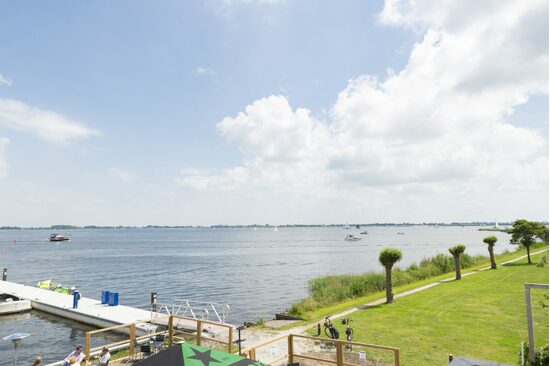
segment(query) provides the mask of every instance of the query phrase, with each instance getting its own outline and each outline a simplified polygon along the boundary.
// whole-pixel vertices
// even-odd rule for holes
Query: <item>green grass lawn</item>
[[[449,354],[499,361],[504,363],[517,364],[521,341],[527,340],[526,310],[523,283],[548,283],[549,274],[548,266],[527,265],[527,259],[515,263],[466,277],[461,280],[442,284],[428,290],[396,300],[394,304],[378,306],[358,311],[350,315],[355,333],[354,340],[370,343],[399,347],[401,352],[402,365],[446,365]],[[533,290],[533,308],[535,323],[535,337],[537,346],[548,343],[548,307],[543,308],[538,304],[542,299],[548,305],[548,301],[542,296],[549,291]],[[532,256],[533,263],[538,263],[543,254]],[[340,333],[345,337],[344,328],[338,321]]]

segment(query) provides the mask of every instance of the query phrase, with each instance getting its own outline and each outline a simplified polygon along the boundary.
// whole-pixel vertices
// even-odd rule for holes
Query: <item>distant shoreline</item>
[[[332,227],[344,227],[348,226],[352,229],[358,227],[410,227],[421,226],[444,227],[463,227],[467,226],[472,227],[482,227],[478,230],[485,231],[504,231],[503,229],[495,228],[495,222],[463,222],[441,223],[405,223],[356,223],[342,224],[338,223],[334,224],[283,224],[279,225],[269,224],[225,225],[220,224],[216,225],[177,225],[173,226],[167,225],[126,226],[121,225],[115,226],[106,226],[88,225],[84,226],[70,225],[55,225],[39,227],[1,226],[0,230],[67,230],[90,229],[177,229],[210,228],[214,229],[219,228],[277,228]],[[499,222],[498,224],[502,226],[512,226],[514,222]],[[548,221],[543,223],[548,225]]]

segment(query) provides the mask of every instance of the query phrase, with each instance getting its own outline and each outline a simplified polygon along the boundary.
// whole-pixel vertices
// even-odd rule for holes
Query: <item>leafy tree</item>
[[[392,268],[394,264],[402,259],[402,253],[399,249],[391,248],[385,248],[380,252],[379,259],[380,263],[385,267],[386,273],[386,303],[392,303],[393,301],[392,280],[391,276],[392,272]]]
[[[449,248],[449,252],[453,255],[455,266],[456,275],[455,279],[460,281],[461,277],[460,258],[461,254],[465,251],[466,247],[461,244],[459,244]]]
[[[530,251],[530,247],[536,242],[536,238],[538,238],[542,241],[548,243],[548,227],[541,223],[528,221],[523,219],[519,219],[514,222],[512,229],[511,228],[510,232],[512,236],[510,243],[516,245],[520,245],[526,248],[527,252],[528,259],[528,263],[531,264]]]
[[[497,265],[494,258],[493,248],[498,239],[494,236],[489,236],[483,239],[484,243],[488,244],[488,249],[490,257],[491,265],[491,269],[496,269]]]

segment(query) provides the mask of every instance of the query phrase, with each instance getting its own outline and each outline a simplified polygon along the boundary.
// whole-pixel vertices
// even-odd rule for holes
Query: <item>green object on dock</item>
[[[70,295],[72,292],[72,288],[67,286],[64,286],[58,283],[56,283],[51,280],[45,280],[37,282],[37,286],[39,288],[44,289]]]

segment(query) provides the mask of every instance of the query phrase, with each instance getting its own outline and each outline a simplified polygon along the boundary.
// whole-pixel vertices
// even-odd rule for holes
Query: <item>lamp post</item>
[[[245,327],[244,326],[240,326],[236,328],[238,332],[238,338],[239,352],[239,356],[241,356],[241,341],[242,343],[241,336],[241,331],[245,329]]]
[[[16,333],[3,337],[3,340],[11,340],[13,344],[14,348],[14,352],[13,365],[16,366],[17,362],[17,349],[22,339],[23,339],[30,336],[30,334],[26,333]]]

